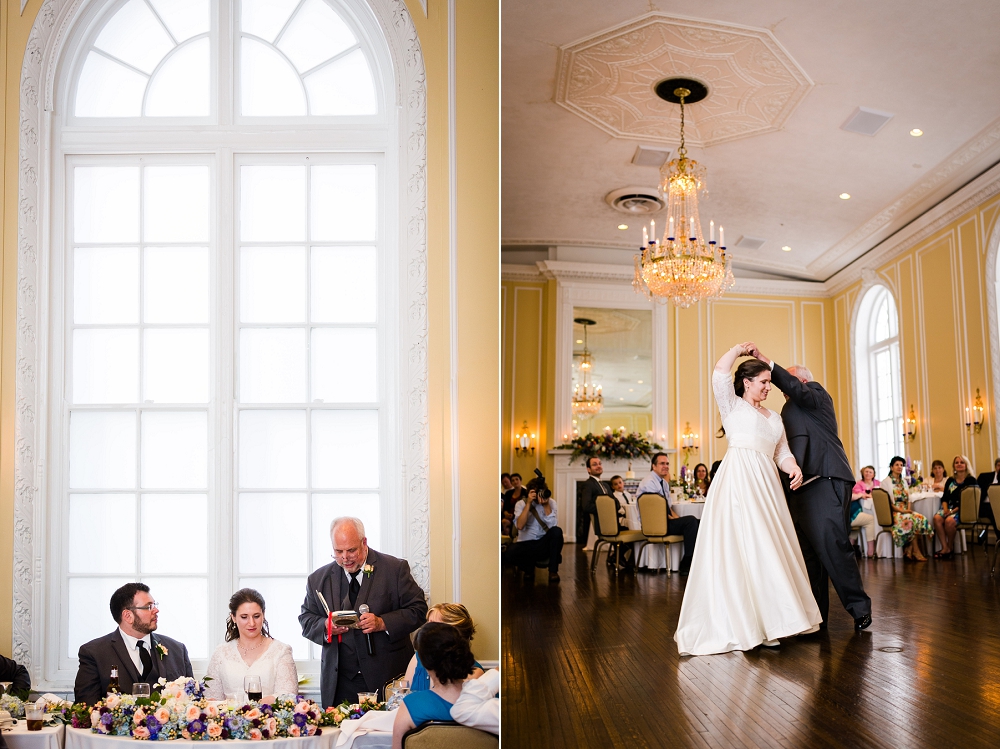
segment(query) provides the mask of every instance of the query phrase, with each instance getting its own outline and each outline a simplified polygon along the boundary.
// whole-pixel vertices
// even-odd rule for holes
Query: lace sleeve
[[[299,693],[297,669],[293,658],[292,649],[289,645],[275,641],[274,645],[281,648],[276,657],[274,695],[295,695]]]
[[[206,677],[212,677],[206,686],[205,697],[210,700],[224,700],[225,696],[222,676],[224,652],[229,644],[224,644],[217,647],[212,656],[207,668]]]
[[[735,406],[738,398],[733,387],[732,376],[727,373],[713,370],[712,380],[714,393],[722,419],[724,419],[731,413]]]
[[[789,457],[794,457],[793,453],[790,451],[785,431],[783,427],[775,449],[774,458],[774,462],[780,467],[783,461]]]

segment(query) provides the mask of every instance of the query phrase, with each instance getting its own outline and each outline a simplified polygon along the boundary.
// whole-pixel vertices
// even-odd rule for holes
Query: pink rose
[[[92,727],[98,727],[100,723],[101,716],[100,711],[96,710],[91,713],[91,719]]]
[[[133,731],[133,735],[135,739],[142,740],[148,739],[150,734],[148,729],[143,726],[137,726]]]
[[[217,704],[213,702],[211,702],[206,706],[205,711],[209,719],[215,719],[219,717],[219,712]]]
[[[260,740],[263,738],[262,733],[258,728],[252,728],[249,732],[249,738],[252,740]]]
[[[169,722],[170,718],[170,711],[166,707],[162,706],[154,711],[154,716],[161,725]]]
[[[109,708],[113,710],[119,705],[121,701],[121,697],[116,693],[110,693],[105,700],[105,705]]]
[[[270,736],[274,736],[277,729],[277,720],[272,717],[266,720],[265,727],[268,731]]]
[[[201,714],[201,709],[198,705],[192,704],[187,707],[185,715],[186,721],[189,722],[199,719]]]
[[[245,713],[246,720],[255,720],[261,718],[261,713],[259,709],[255,707]]]
[[[133,716],[133,722],[137,725],[141,725],[145,721],[146,715],[142,708],[137,708]]]
[[[209,721],[207,725],[207,732],[210,738],[216,739],[220,737],[223,729],[221,724],[217,722],[213,721]]]
[[[306,729],[309,736],[311,736],[315,735],[317,728],[315,725],[306,725]]]
[[[304,714],[308,712],[310,708],[310,702],[304,700],[297,703],[294,708],[294,712],[297,713]]]
[[[300,730],[298,726],[292,723],[288,730],[289,735],[293,737],[298,737],[300,734]]]

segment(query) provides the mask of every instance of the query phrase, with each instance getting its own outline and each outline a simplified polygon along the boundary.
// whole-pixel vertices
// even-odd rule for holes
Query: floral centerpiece
[[[35,705],[39,707],[44,707],[46,711],[44,721],[46,725],[56,725],[64,723],[71,724],[73,707],[72,703],[66,701],[51,693],[46,693],[34,701],[24,701],[14,695],[6,694],[0,697],[0,709],[8,712],[12,718],[19,718],[24,717],[26,704]]]
[[[569,449],[573,451],[570,460],[570,464],[582,456],[632,460],[643,456],[648,457],[662,448],[659,444],[655,443],[638,433],[627,433],[623,427],[616,432],[607,427],[603,434],[597,435],[590,433],[584,436],[574,437],[570,442],[558,445],[556,449]]]
[[[320,726],[339,726],[344,720],[357,720],[370,711],[387,711],[387,703],[367,700],[352,704],[345,701],[339,705],[326,708],[320,716]]]

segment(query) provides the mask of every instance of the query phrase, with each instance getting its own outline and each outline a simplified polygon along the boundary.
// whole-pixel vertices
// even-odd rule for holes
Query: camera
[[[529,491],[533,489],[536,491],[537,501],[545,501],[551,498],[552,494],[551,490],[548,488],[544,474],[536,467],[534,470],[536,477],[530,480],[526,486]]]

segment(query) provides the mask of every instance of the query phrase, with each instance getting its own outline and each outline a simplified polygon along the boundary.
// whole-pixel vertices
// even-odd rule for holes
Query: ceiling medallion
[[[590,379],[593,363],[587,343],[587,330],[590,326],[595,325],[596,321],[586,318],[575,318],[574,322],[584,327],[584,348],[580,357],[579,370],[581,374],[582,381],[574,386],[572,398],[572,410],[574,415],[581,416],[592,416],[603,411],[603,398],[601,386],[592,386]]]
[[[653,301],[664,302],[668,299],[680,308],[686,308],[704,298],[722,296],[735,282],[724,242],[724,232],[721,226],[718,245],[715,240],[715,222],[710,222],[709,242],[705,242],[698,209],[698,193],[705,189],[705,169],[696,161],[686,157],[684,125],[685,98],[692,92],[676,80],[674,93],[680,105],[680,145],[677,152],[678,157],[663,166],[661,189],[667,199],[668,219],[662,241],[657,240],[654,220],[649,235],[643,227],[643,246],[635,257],[634,289]]]
[[[658,11],[560,48],[555,102],[614,136],[676,144],[677,110],[661,98],[656,88],[667,78],[690,78],[688,105],[697,100],[698,88],[711,89],[711,98],[698,104],[688,125],[689,145],[703,147],[779,130],[814,84],[769,30],[675,17]]]

